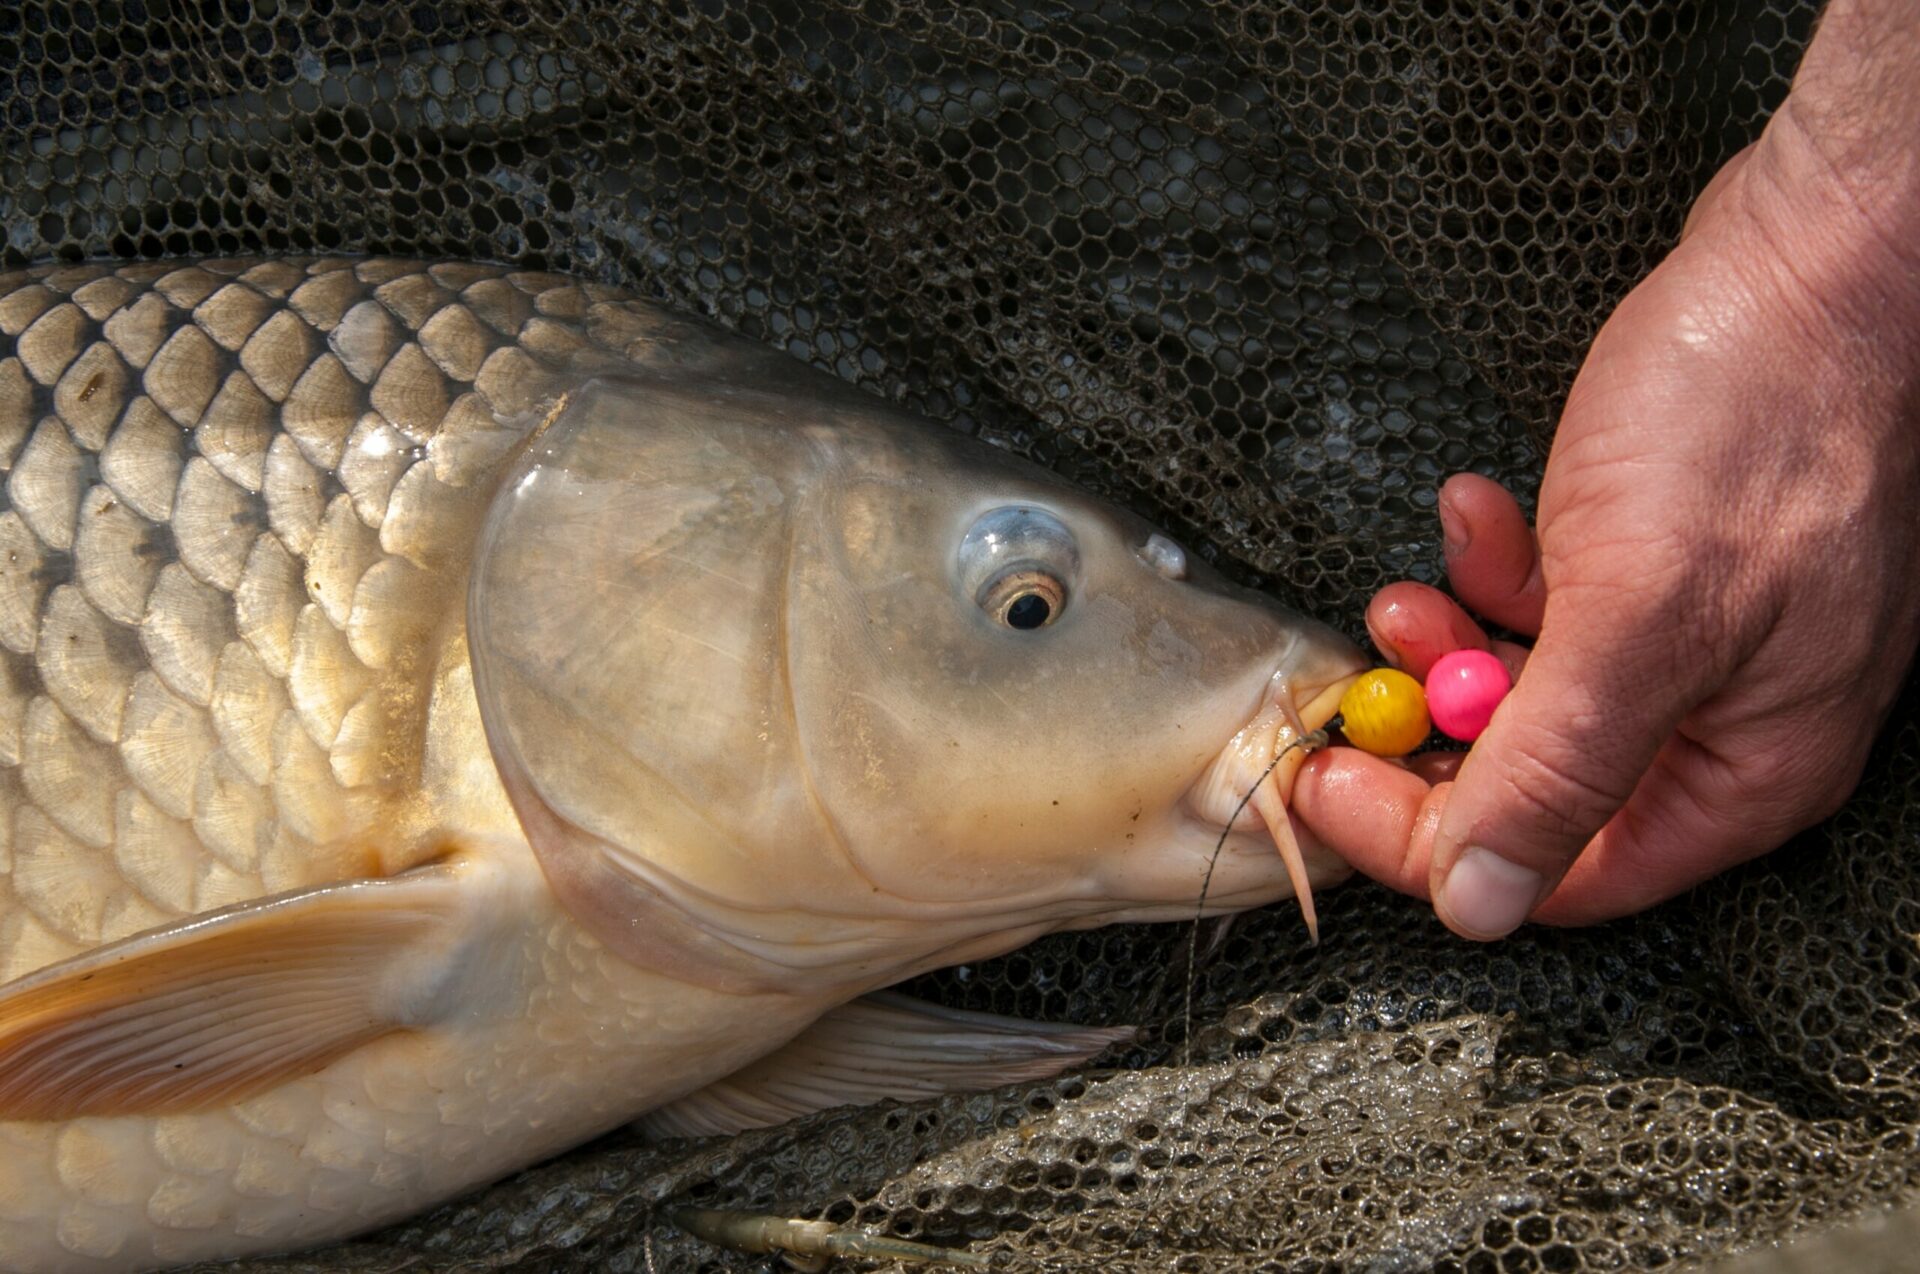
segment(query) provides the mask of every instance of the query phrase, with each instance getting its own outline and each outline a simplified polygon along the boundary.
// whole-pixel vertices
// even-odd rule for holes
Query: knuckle
[[[1557,841],[1583,843],[1620,807],[1631,792],[1633,784],[1576,763],[1577,753],[1562,745],[1512,748],[1501,784],[1507,805],[1536,833]]]

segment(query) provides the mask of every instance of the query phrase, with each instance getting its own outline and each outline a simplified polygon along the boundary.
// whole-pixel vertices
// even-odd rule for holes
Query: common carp
[[[1052,930],[1236,912],[1337,879],[1346,867],[1296,835],[1283,805],[1303,734],[1326,722],[1362,657],[1339,635],[1225,583],[1148,524],[992,447],[914,419],[784,355],[590,283],[487,265],[325,258],[42,267],[0,275],[0,839],[0,1269],[121,1272],[314,1244],[389,1222],[646,1114],[661,1132],[724,1132],[830,1105],[1043,1075],[1099,1051],[1113,1033],[1031,1025],[865,996],[926,969],[1002,953]],[[864,1079],[821,1079],[851,1051]]]

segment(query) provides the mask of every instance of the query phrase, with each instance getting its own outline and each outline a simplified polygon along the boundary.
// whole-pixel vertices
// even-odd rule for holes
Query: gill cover
[[[573,915],[626,959],[688,981],[732,991],[776,990],[786,968],[810,962],[776,914],[808,902],[808,880],[833,874],[808,861],[813,813],[792,761],[791,710],[782,670],[783,585],[794,485],[804,479],[805,428],[782,404],[805,401],[735,389],[716,379],[591,380],[575,391],[506,475],[481,535],[469,595],[470,646],[482,714],[499,771],[551,885]],[[786,861],[770,864],[758,849],[781,823],[793,832]]]

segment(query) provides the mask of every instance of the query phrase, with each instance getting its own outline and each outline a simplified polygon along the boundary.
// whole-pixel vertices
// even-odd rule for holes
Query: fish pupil
[[[1051,615],[1051,604],[1039,593],[1027,593],[1018,597],[1009,604],[1005,612],[1005,621],[1010,627],[1021,630],[1036,629],[1046,624]]]

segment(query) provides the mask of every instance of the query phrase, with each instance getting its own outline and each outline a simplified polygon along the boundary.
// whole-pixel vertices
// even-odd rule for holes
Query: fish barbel
[[[330,258],[56,266],[0,276],[0,1269],[108,1273],[311,1245],[387,1223],[638,1117],[660,1132],[725,1133],[841,1102],[917,1095],[1047,1074],[1097,1053],[1116,1033],[1014,1022],[867,994],[939,965],[996,955],[1054,929],[1192,917],[1208,870],[1207,914],[1259,906],[1346,872],[1295,830],[1284,807],[1301,735],[1326,722],[1362,658],[1336,634],[1222,582],[1145,523],[991,447],[915,420],[777,353],[590,283],[484,265]]]

